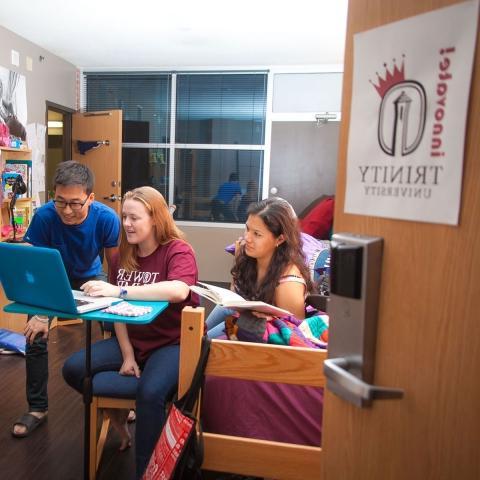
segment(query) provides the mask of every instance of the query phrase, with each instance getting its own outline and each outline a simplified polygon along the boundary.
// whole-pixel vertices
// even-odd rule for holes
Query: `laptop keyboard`
[[[81,306],[86,305],[91,303],[91,302],[83,300],[77,299],[75,297],[74,301],[75,299],[76,306]]]

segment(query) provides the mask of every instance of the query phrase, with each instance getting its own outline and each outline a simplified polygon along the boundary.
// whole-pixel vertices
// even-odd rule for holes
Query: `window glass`
[[[152,186],[162,193],[168,204],[168,150],[159,148],[122,148],[122,195],[127,191],[142,186]]]
[[[256,201],[260,198],[263,163],[263,151],[242,150],[196,149],[177,149],[175,157],[175,187],[174,202],[177,207],[175,218],[181,220],[230,222],[244,222],[246,218],[246,210],[249,204]]]
[[[140,143],[169,143],[170,119],[170,98],[171,78],[170,74],[98,74],[88,73],[86,85],[86,103],[87,111],[99,111],[113,109],[121,109],[123,113],[123,142]]]
[[[90,72],[85,74],[86,111],[123,110],[122,193],[143,185],[150,185],[159,190],[168,202],[177,204],[175,215],[178,220],[236,222],[245,222],[248,204],[259,199],[262,188],[264,154],[267,76],[266,72],[230,73],[176,73],[176,122],[170,139],[172,73],[132,73]],[[169,178],[169,161],[174,161],[174,179]],[[204,148],[183,148],[177,144],[198,144]],[[219,147],[224,145],[235,145],[232,150]],[[258,145],[259,150],[252,150],[248,145]],[[174,158],[169,158],[171,147],[175,152]],[[128,145],[136,143],[146,144],[141,146]]]
[[[259,145],[264,143],[267,74],[177,74],[176,143],[207,144],[230,144]]]

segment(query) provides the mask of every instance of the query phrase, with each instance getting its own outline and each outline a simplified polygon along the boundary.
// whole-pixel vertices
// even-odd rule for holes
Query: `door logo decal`
[[[385,74],[384,78],[377,73],[377,83],[370,82],[382,99],[379,107],[377,136],[379,145],[383,152],[392,157],[411,155],[421,143],[425,129],[426,115],[426,95],[424,87],[420,82],[413,80],[405,80],[404,55],[399,69],[394,59],[392,72],[384,62]]]

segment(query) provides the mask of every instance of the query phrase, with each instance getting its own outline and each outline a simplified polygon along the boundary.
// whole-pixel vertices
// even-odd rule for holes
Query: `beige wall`
[[[16,71],[26,77],[28,123],[37,123],[46,124],[46,100],[74,110],[76,102],[76,68],[73,64],[69,63],[10,31],[0,26],[0,66]],[[20,55],[20,64],[17,68],[11,64],[11,49],[18,51]],[[26,56],[32,57],[33,70],[29,72],[26,67]],[[41,55],[45,59],[42,61],[38,60]]]
[[[187,239],[193,247],[195,251],[198,264],[199,274],[199,279],[204,281],[227,282],[231,281],[230,271],[232,264],[233,257],[224,250],[226,246],[234,242],[237,238],[243,234],[244,228],[242,224],[237,228],[199,227],[190,226],[186,227],[180,225],[181,230],[187,235]]]

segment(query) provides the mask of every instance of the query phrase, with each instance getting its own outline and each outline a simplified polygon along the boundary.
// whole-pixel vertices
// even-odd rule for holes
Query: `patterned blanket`
[[[328,325],[329,317],[325,314],[320,314],[301,320],[291,316],[269,320],[266,324],[266,330],[264,339],[269,343],[273,344],[313,348],[319,348],[326,349],[328,342]]]

